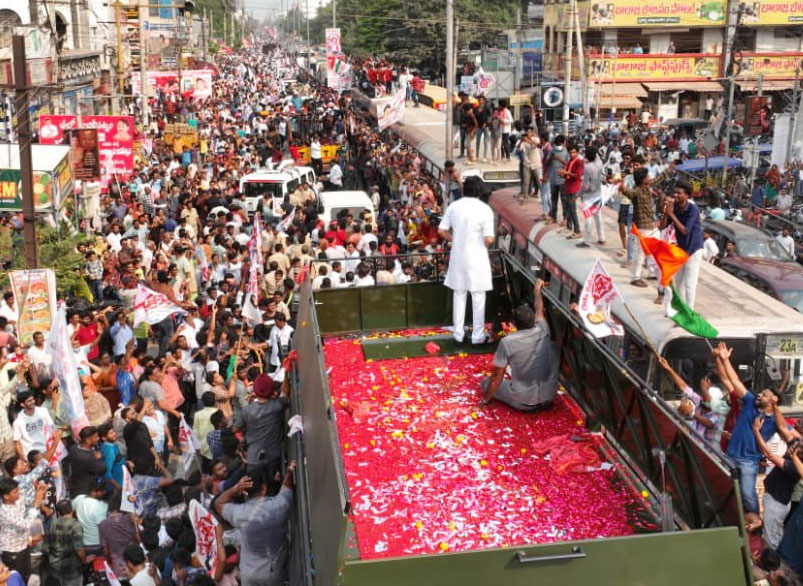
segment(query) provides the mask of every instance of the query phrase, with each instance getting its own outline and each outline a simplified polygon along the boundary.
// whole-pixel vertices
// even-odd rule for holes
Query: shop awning
[[[642,101],[633,96],[609,96],[603,96],[597,101],[595,101],[594,106],[598,105],[600,110],[609,110],[614,108],[618,109],[635,109],[640,110],[642,107]]]
[[[612,95],[626,97],[647,97],[647,93],[641,83],[602,83],[595,86],[596,89],[601,95],[610,97]]]
[[[764,80],[762,84],[762,91],[780,91],[792,89],[794,86],[794,80]],[[743,81],[736,81],[742,91],[749,92],[757,92],[758,88],[758,84],[757,80],[747,80]]]
[[[679,82],[673,82],[663,81],[661,82],[644,82],[643,84],[650,92],[662,92],[666,91],[670,92],[689,91],[707,93],[723,92],[723,88],[720,83],[713,81]]]

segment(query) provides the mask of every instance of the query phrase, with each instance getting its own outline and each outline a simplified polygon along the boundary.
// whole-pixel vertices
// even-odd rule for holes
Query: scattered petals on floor
[[[468,550],[632,534],[642,508],[641,499],[607,464],[587,467],[593,471],[558,473],[549,453],[537,456],[538,443],[558,437],[595,442],[599,439],[586,434],[576,406],[561,396],[551,410],[536,414],[519,413],[498,403],[480,408],[480,380],[490,372],[492,355],[427,356],[414,359],[364,360],[359,338],[327,339],[324,352],[352,505],[352,513],[361,559]],[[420,331],[395,332],[387,337],[420,335]]]

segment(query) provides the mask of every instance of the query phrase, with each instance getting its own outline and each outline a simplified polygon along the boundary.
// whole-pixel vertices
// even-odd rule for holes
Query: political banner
[[[112,569],[109,565],[107,561],[103,560],[104,568],[104,572],[106,576],[107,582],[108,580],[110,586],[121,586],[121,584],[115,573],[114,573]]]
[[[610,0],[606,2],[592,2],[588,18],[589,28],[648,27],[664,27],[668,25],[688,27],[701,27],[724,26],[726,17],[726,0],[691,0],[677,1],[655,0]]]
[[[65,136],[70,147],[69,162],[73,170],[74,179],[87,180],[100,179],[100,166],[97,129],[72,129],[65,131]]]
[[[212,97],[212,80],[213,72],[208,69],[190,69],[179,72],[175,70],[167,71],[147,71],[147,82],[150,88],[157,88],[168,94],[179,92],[184,95],[195,100],[202,100]],[[131,78],[134,94],[140,94],[142,90],[140,73],[134,73]]]
[[[50,145],[57,144],[66,144],[66,139],[65,132],[78,128],[78,117],[74,115],[39,115],[39,140],[40,144]]]
[[[55,316],[53,324],[46,341],[47,352],[52,357],[52,369],[54,378],[58,380],[64,406],[74,435],[77,436],[82,428],[90,424],[86,415],[81,383],[79,378],[76,357],[67,328],[66,304],[62,304]]]
[[[120,510],[123,512],[132,513],[136,513],[138,509],[137,496],[137,492],[127,466],[125,464],[122,468],[123,474],[122,496]]]
[[[195,552],[200,562],[210,575],[214,575],[218,559],[218,542],[216,533],[216,529],[218,525],[217,519],[199,503],[195,500],[191,500],[188,508],[188,512],[196,540],[196,547]]]
[[[592,56],[588,61],[588,68],[587,72],[589,79],[596,81],[661,81],[701,81],[720,78],[720,60],[718,56],[689,54],[676,54],[674,55],[630,55],[608,56]],[[579,69],[574,67],[573,75],[579,75]]]
[[[585,325],[594,336],[598,338],[606,337],[611,335],[622,336],[624,332],[622,325],[613,322],[610,313],[610,304],[619,294],[612,280],[599,259],[597,259],[591,272],[586,280],[578,300],[578,312],[582,318]]]
[[[749,96],[746,101],[745,116],[745,128],[749,136],[759,136],[769,132],[772,128],[773,118],[770,99],[768,96]]]
[[[377,116],[378,126],[380,131],[401,120],[404,114],[406,106],[406,99],[405,90],[401,89],[394,95],[388,103],[377,109]]]
[[[80,128],[97,130],[100,165],[101,185],[106,189],[113,180],[116,174],[121,182],[126,179],[133,173],[134,153],[134,118],[130,116],[82,116]]]
[[[601,190],[600,194],[597,198],[582,201],[581,206],[581,211],[584,218],[589,218],[601,212],[601,210],[618,190],[618,185],[613,185],[603,184]]]
[[[16,270],[9,273],[10,283],[14,297],[14,302],[19,314],[17,329],[18,340],[23,344],[32,344],[32,334],[37,331],[47,334],[50,330],[57,317],[56,300],[56,283],[55,274],[52,269]]]
[[[176,314],[184,315],[187,313],[183,309],[169,300],[168,297],[149,288],[139,283],[137,288],[134,306],[135,310],[133,328],[144,322],[150,325],[155,325],[170,316]]]
[[[739,24],[745,26],[786,25],[803,23],[803,2],[786,0],[752,0],[745,2],[741,2],[739,6]]]
[[[325,32],[326,48],[327,78],[327,86],[332,89],[341,90],[341,73],[344,73],[343,66],[346,62],[342,53],[341,42],[341,32],[339,28],[327,28]]]
[[[190,426],[182,414],[178,431],[178,438],[181,451],[182,460],[185,472],[189,470],[196,452],[200,449],[201,445],[199,440]]]

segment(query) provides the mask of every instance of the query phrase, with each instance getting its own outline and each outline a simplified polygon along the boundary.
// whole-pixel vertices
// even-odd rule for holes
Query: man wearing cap
[[[287,374],[281,385],[267,374],[260,374],[255,378],[253,388],[254,400],[244,406],[236,423],[236,429],[243,431],[247,446],[246,459],[249,467],[264,467],[272,475],[281,468],[282,443],[284,438],[284,414],[289,405],[289,379]]]
[[[473,319],[472,344],[479,344],[488,340],[484,328],[486,291],[493,289],[490,262],[487,249],[493,244],[495,232],[494,227],[493,213],[490,207],[478,199],[481,191],[481,180],[476,177],[468,177],[465,182],[464,197],[450,204],[445,212],[438,228],[438,236],[451,243],[449,264],[444,284],[453,291],[453,311],[454,339],[459,344],[463,344],[467,296],[471,292]]]

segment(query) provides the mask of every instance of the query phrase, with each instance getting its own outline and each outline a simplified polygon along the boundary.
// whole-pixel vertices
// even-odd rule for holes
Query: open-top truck
[[[364,354],[364,365],[375,367],[386,360],[430,360],[433,352],[447,361],[474,351],[453,344],[450,334],[438,328],[451,324],[451,291],[443,285],[444,259],[428,258],[433,270],[423,273],[429,280],[383,286],[312,290],[309,279],[301,286],[294,345],[299,357],[293,378],[292,411],[303,416],[303,432],[292,437],[288,455],[297,460],[297,497],[291,525],[291,584],[330,586],[460,586],[502,583],[512,586],[560,584],[564,586],[668,586],[702,584],[709,586],[751,584],[751,565],[737,479],[731,464],[721,453],[712,451],[636,373],[621,365],[605,344],[585,331],[579,317],[564,307],[544,288],[545,311],[553,339],[560,348],[560,381],[566,400],[579,409],[582,431],[595,436],[601,458],[612,466],[618,479],[643,497],[642,514],[652,518],[649,530],[602,537],[484,545],[462,551],[443,546],[433,554],[388,556],[363,554],[368,551],[358,528],[367,526],[359,516],[371,507],[370,498],[355,502],[352,495],[361,482],[353,467],[360,457],[340,436],[347,412],[340,408],[346,399],[333,399],[334,366],[327,363],[326,345],[347,338]],[[513,258],[503,252],[492,251],[493,290],[488,292],[486,319],[497,332],[511,321],[514,307],[533,302],[533,275]],[[416,510],[403,510],[397,527],[417,523]],[[571,482],[571,476],[554,475],[553,483]],[[391,468],[400,462],[381,459],[381,466]],[[405,440],[407,431],[393,431],[393,437]],[[537,426],[539,414],[531,414],[530,425]],[[419,260],[409,256],[403,259],[417,265]],[[407,335],[386,335],[401,330]],[[419,532],[426,539],[427,526]],[[481,351],[493,354],[493,346]]]

